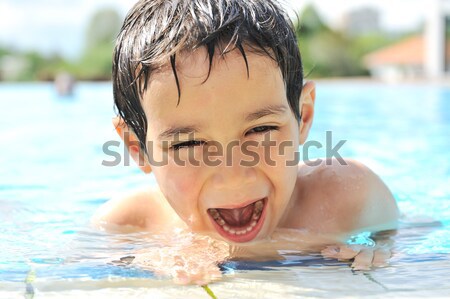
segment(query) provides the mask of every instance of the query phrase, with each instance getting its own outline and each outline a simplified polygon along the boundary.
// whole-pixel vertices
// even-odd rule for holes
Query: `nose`
[[[214,173],[212,178],[213,186],[217,189],[237,189],[256,181],[256,170],[252,167],[243,166],[239,165],[225,166],[221,166],[217,167]]]

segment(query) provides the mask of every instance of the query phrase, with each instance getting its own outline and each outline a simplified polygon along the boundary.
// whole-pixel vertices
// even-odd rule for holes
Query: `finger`
[[[186,285],[190,283],[190,279],[189,276],[186,271],[181,270],[174,272],[173,279],[174,283],[182,285]]]
[[[326,248],[321,251],[321,254],[325,257],[332,258],[336,257],[335,256],[339,251],[339,247],[337,246],[327,246]]]
[[[215,265],[214,266],[214,267],[210,269],[210,271],[208,273],[209,277],[213,280],[217,280],[217,279],[221,278],[222,274],[220,268]]]
[[[361,247],[359,246],[355,246],[343,245],[345,246],[341,246],[339,252],[334,256],[340,260],[349,260],[354,258],[360,253],[361,249]]]
[[[354,261],[351,266],[354,270],[368,270],[371,268],[373,259],[374,257],[374,253],[372,249],[364,249],[360,251],[360,253],[355,257]]]
[[[207,273],[198,273],[191,275],[190,280],[190,281],[198,285],[205,285],[210,283],[211,281],[211,276]]]
[[[391,255],[391,250],[386,248],[380,248],[375,251],[373,261],[373,266],[378,267],[384,267],[388,265],[388,261],[390,258],[392,254]]]
[[[346,245],[338,246],[332,245],[334,246],[329,246],[322,250],[321,253],[324,257],[333,258],[341,260],[348,260],[352,259],[360,252],[361,248],[360,246],[350,246]]]
[[[211,275],[207,273],[204,273],[206,274],[196,276],[193,280],[195,284],[200,285],[206,285],[210,283],[213,280]]]

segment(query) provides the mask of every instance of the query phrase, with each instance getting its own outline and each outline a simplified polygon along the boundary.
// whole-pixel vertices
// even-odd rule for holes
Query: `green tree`
[[[87,27],[86,36],[86,49],[95,48],[106,44],[111,45],[114,41],[120,29],[121,23],[121,18],[117,11],[113,9],[109,8],[105,8],[96,12],[92,17]]]
[[[305,74],[314,77],[350,76],[366,74],[366,71],[361,66],[360,61],[352,49],[352,41],[339,32],[332,29],[326,26],[313,6],[309,4],[300,15],[299,22],[296,27],[296,31],[299,42],[300,51],[301,51]]]
[[[75,75],[81,79],[98,80],[104,80],[110,78],[112,63],[112,53],[115,39],[120,29],[121,23],[121,18],[117,12],[114,9],[106,8],[100,10],[93,15],[87,27],[85,42],[85,49],[78,68],[75,71]]]
[[[297,35],[301,35],[301,36],[306,38],[325,31],[331,31],[324,23],[316,10],[312,4],[306,6],[300,15],[299,23],[296,27]]]
[[[1,46],[0,47],[0,57],[10,54],[11,52],[10,50]]]

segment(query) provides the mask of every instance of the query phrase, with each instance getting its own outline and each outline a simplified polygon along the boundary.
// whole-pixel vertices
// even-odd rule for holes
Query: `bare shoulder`
[[[164,227],[176,225],[178,217],[165,200],[161,192],[156,188],[148,188],[150,189],[136,191],[132,193],[124,195],[119,195],[111,199],[107,202],[100,206],[91,219],[91,223],[95,226],[108,230],[159,230]]]
[[[317,166],[299,165],[298,183],[301,184],[303,191],[302,197],[311,209],[315,206],[322,207],[322,211],[334,220],[333,228],[339,231],[347,232],[367,229],[374,230],[382,230],[395,228],[398,216],[398,209],[394,198],[388,187],[385,184],[373,171],[363,164],[357,161],[350,159],[346,159],[339,161],[335,159],[325,159]]]

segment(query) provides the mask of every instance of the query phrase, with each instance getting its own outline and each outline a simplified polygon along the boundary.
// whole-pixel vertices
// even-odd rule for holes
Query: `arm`
[[[368,168],[362,164],[352,160],[345,160],[349,165],[335,166],[333,168],[335,173],[343,178],[340,187],[335,185],[336,191],[336,195],[341,199],[337,208],[337,212],[340,220],[339,225],[343,232],[348,235],[366,231],[374,232],[392,230],[397,228],[397,224],[399,213],[394,197],[388,188],[379,177]],[[391,249],[392,243],[389,238],[390,234],[383,234],[386,236],[382,239],[377,239],[375,247],[368,247],[360,245],[345,245],[331,246],[322,251],[323,256],[346,260],[354,259],[352,267],[357,270],[366,270],[373,266],[384,266],[391,255]]]
[[[152,231],[170,228],[181,225],[181,221],[166,201],[161,193],[157,190],[152,189],[148,190],[138,191],[131,194],[118,196],[112,199],[100,206],[91,219],[91,223],[96,227],[108,230],[132,231],[139,230],[152,230]]]
[[[151,246],[133,254],[134,256],[133,264],[154,271],[156,275],[172,277],[176,283],[183,284],[196,283],[202,285],[206,284],[221,277],[221,273],[217,264],[228,257],[229,248],[227,244],[208,237],[189,233],[181,219],[176,215],[159,190],[146,190],[127,195],[114,198],[102,205],[92,217],[92,224],[103,229],[124,232],[143,230],[147,230],[153,233],[161,233],[158,240],[162,246]],[[183,229],[172,235],[173,229]]]
[[[354,187],[352,188],[343,188],[342,192],[349,190],[345,204],[345,209],[355,217],[347,217],[344,221],[343,226],[349,232],[354,232],[369,231],[374,232],[386,230],[396,229],[399,215],[399,211],[393,195],[383,181],[376,174],[363,164],[352,160],[345,160],[348,164],[344,170],[344,182]]]

